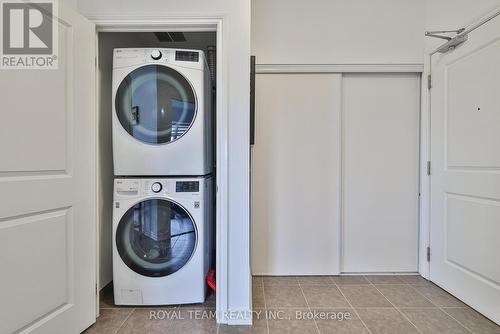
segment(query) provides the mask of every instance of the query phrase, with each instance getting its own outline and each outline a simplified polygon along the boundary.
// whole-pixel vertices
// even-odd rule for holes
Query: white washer
[[[178,176],[191,176],[206,175],[212,172],[212,128],[211,99],[212,89],[210,75],[203,51],[198,50],[137,48],[114,49],[113,60],[112,101],[113,155],[115,176],[148,176],[155,175]]]
[[[113,240],[113,276],[115,305],[162,305],[204,302],[206,294],[205,277],[210,266],[212,245],[211,241],[212,227],[211,209],[212,205],[212,179],[208,177],[191,178],[114,179]]]

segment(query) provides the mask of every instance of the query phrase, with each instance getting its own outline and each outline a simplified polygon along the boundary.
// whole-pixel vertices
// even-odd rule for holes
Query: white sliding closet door
[[[334,274],[338,272],[338,234],[339,144],[339,119],[341,103],[341,74],[262,74],[256,76],[256,141],[253,150],[252,181],[252,265],[254,274],[279,275],[319,275]]]
[[[341,272],[417,272],[418,210],[419,122],[420,96],[420,74],[352,74],[343,76],[342,145],[342,259]]]

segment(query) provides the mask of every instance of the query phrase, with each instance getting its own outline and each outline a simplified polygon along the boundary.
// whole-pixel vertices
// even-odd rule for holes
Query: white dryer
[[[212,179],[207,177],[192,178],[114,179],[113,240],[113,276],[115,305],[162,305],[204,302],[206,294],[205,278],[210,266],[212,244],[211,240],[212,228],[211,210],[212,206]]]
[[[197,176],[212,173],[212,145],[211,84],[210,75],[203,51],[198,50],[126,48],[127,49],[114,49],[113,60],[112,101],[113,155],[115,176],[144,176],[148,175],[177,176]]]

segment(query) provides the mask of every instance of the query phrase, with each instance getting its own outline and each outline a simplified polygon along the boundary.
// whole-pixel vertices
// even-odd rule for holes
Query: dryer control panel
[[[140,182],[137,180],[116,180],[115,183],[116,184],[115,189],[117,195],[134,196],[140,195],[139,194],[139,186]]]
[[[203,70],[207,67],[204,53],[202,50],[186,49],[154,48],[115,48],[113,54],[113,68],[119,68],[144,65],[153,63],[174,66],[180,66],[186,68],[190,68],[199,70]]]

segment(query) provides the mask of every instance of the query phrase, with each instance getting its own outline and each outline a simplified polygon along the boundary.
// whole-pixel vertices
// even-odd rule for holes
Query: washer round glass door
[[[116,115],[123,128],[132,136],[139,141],[150,144],[163,144],[172,142],[183,136],[189,129],[195,118],[196,110],[196,98],[192,87],[185,77],[173,69],[162,65],[153,64],[140,67],[128,74],[119,85],[115,98]]]
[[[119,255],[127,266],[139,274],[150,277],[161,277],[173,274],[188,263],[196,248],[197,233],[193,219],[186,210],[174,202],[164,199],[150,199],[138,203],[129,209],[120,220],[116,233],[116,245]]]

